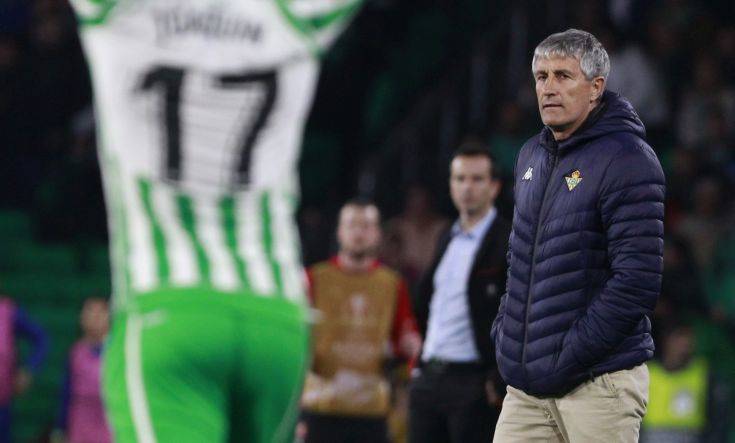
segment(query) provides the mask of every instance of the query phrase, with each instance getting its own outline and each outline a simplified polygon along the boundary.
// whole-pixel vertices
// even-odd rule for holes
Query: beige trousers
[[[604,374],[582,384],[566,395],[559,398],[537,398],[512,387],[508,386],[501,413],[498,420],[493,441],[498,443],[517,442],[558,442],[577,443],[600,442],[637,442],[642,419],[645,414],[648,401],[649,375],[647,366],[643,364],[631,369]]]

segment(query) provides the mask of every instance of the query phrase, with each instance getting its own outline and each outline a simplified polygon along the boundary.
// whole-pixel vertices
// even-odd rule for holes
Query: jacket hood
[[[540,140],[544,148],[550,151],[557,151],[562,152],[590,141],[614,133],[630,133],[645,139],[646,132],[643,124],[630,102],[613,91],[605,91],[599,106],[592,111],[585,122],[567,139],[561,142],[554,140],[552,130],[547,126],[541,131]]]

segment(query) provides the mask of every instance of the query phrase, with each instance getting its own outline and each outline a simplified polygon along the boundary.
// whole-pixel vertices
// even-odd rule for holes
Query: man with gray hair
[[[572,29],[547,37],[535,50],[532,65],[540,114],[544,125],[542,132],[525,143],[516,160],[514,197],[515,205],[508,257],[509,267],[507,290],[492,328],[499,371],[509,386],[494,437],[496,442],[558,441],[573,442],[632,442],[638,439],[640,424],[646,410],[649,374],[645,362],[652,357],[654,348],[649,320],[661,287],[665,180],[659,161],[644,139],[646,130],[628,100],[604,89],[610,66],[608,55],[597,39],[587,32]]]

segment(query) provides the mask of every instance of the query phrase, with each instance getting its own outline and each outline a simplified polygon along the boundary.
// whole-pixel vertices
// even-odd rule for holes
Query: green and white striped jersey
[[[93,80],[100,146],[100,154],[111,232],[115,306],[122,309],[133,297],[156,291],[177,288],[195,288],[286,297],[298,303],[305,300],[298,238],[294,217],[298,196],[297,161],[304,126],[318,76],[318,53],[327,47],[352,16],[361,0],[72,0],[81,24],[81,36]]]

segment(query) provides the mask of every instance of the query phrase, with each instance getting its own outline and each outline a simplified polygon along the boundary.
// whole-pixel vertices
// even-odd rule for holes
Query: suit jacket
[[[493,321],[497,314],[500,300],[506,289],[507,269],[506,256],[511,225],[508,221],[498,215],[488,229],[474,258],[467,286],[468,304],[475,343],[483,365],[489,370],[495,368],[495,357],[490,332]],[[430,303],[434,293],[434,274],[452,238],[450,228],[440,238],[435,256],[431,266],[423,276],[414,292],[414,310],[420,333],[426,339]]]

